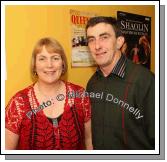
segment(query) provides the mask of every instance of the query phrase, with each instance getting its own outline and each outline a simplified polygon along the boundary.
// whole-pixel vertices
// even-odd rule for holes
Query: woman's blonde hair
[[[42,51],[43,46],[45,46],[45,47],[49,53],[56,53],[60,54],[61,57],[63,62],[63,68],[62,75],[64,75],[67,71],[68,67],[67,63],[67,59],[63,48],[60,43],[56,40],[52,38],[46,37],[47,38],[43,38],[38,41],[35,46],[32,53],[31,62],[31,75],[33,80],[36,79],[37,79],[37,74],[35,69],[36,55]]]

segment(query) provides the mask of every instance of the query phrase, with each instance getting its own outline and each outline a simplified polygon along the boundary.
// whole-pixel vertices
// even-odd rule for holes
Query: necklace
[[[57,93],[53,94],[55,95],[49,96],[45,95],[40,89],[39,85],[37,82],[37,87],[39,94],[41,94],[46,100],[50,100],[50,101],[55,99],[59,101],[60,101],[64,100],[65,96],[63,94]],[[61,84],[60,86],[61,83],[60,81],[58,88],[59,86],[59,88],[55,90],[58,92],[58,89],[61,89]]]
[[[37,84],[37,88],[40,95],[41,95],[46,99],[51,101],[52,100],[56,98],[56,93],[53,95],[49,96],[44,94],[41,90],[38,83]]]

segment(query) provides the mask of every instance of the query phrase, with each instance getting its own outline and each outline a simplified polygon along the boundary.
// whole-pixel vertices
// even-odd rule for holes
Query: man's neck
[[[108,65],[103,67],[100,67],[100,69],[105,77],[106,77],[110,74],[117,63],[121,56],[121,52],[119,51],[117,51],[116,50],[115,55],[111,63],[111,64]]]

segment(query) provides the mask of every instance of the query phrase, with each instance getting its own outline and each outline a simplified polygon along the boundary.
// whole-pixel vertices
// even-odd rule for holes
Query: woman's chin
[[[54,79],[56,80],[50,79],[46,79],[48,80],[39,80],[39,82],[41,82],[45,84],[53,84],[57,83],[59,79]]]

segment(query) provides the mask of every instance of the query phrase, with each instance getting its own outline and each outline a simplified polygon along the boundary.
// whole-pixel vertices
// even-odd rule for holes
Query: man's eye
[[[101,40],[109,39],[108,38],[110,37],[107,35],[103,36],[102,35]]]
[[[91,38],[92,39],[88,39],[88,43],[90,43],[94,42],[95,39]]]

